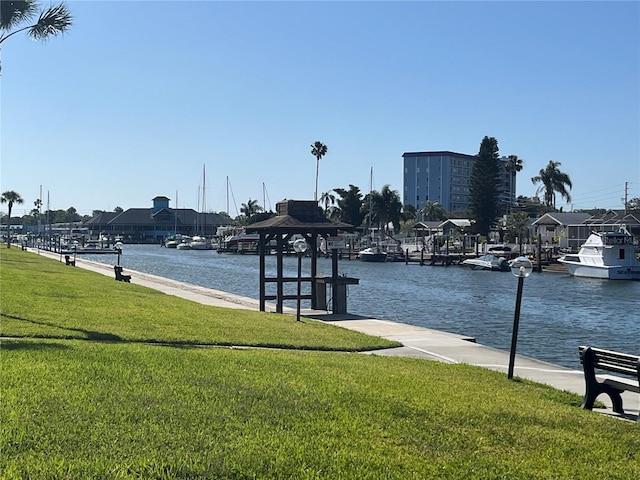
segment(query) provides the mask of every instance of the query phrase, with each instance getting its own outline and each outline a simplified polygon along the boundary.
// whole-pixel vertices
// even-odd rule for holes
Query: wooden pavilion
[[[284,277],[283,268],[283,256],[292,252],[289,242],[295,234],[300,235],[306,240],[311,260],[310,277],[301,277],[301,281],[311,285],[311,295],[301,295],[300,299],[311,300],[311,309],[326,309],[326,283],[332,285],[333,313],[346,313],[346,284],[358,284],[358,279],[344,277],[338,275],[338,248],[331,248],[332,270],[331,277],[317,277],[318,237],[324,238],[328,245],[337,244],[339,231],[350,232],[355,230],[351,224],[329,220],[320,212],[317,201],[285,200],[276,204],[276,216],[251,225],[246,228],[247,233],[259,233],[260,277],[260,310],[265,312],[266,300],[276,300],[276,312],[283,313],[283,300],[297,300],[299,295],[284,295],[284,283],[299,281],[298,277]],[[274,241],[277,258],[276,277],[266,277],[265,259]],[[266,283],[276,283],[276,295],[267,295]]]

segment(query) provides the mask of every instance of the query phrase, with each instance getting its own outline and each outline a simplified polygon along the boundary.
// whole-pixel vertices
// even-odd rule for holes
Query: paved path
[[[415,357],[452,363],[460,363],[469,364],[507,373],[509,358],[509,352],[477,344],[473,338],[392,321],[358,316],[349,314],[336,315],[322,311],[302,309],[301,314],[306,317],[315,319],[367,334],[401,342],[403,346],[396,348],[370,352],[375,355]],[[127,270],[123,273],[132,275],[131,282],[161,291],[165,293],[207,305],[241,309],[259,310],[259,302],[256,300],[136,271]],[[521,356],[516,354],[514,375],[540,383],[547,384],[557,389],[584,395],[585,388],[583,372]],[[109,276],[114,276],[112,266],[85,260],[80,256],[76,257],[76,266]],[[637,394],[625,391],[623,398],[627,418],[636,419],[639,413],[640,400]],[[618,416],[611,409],[611,403],[608,396],[602,395],[597,399],[605,404],[607,408],[595,410],[611,415]],[[64,261],[59,255],[39,250],[39,254]],[[285,308],[285,313],[296,315],[295,309]],[[267,311],[275,311],[275,305],[267,304]]]

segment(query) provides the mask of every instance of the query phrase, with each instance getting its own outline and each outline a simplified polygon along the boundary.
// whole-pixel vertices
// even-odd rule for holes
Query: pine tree
[[[498,142],[494,137],[485,136],[481,143],[480,148],[472,169],[469,188],[470,194],[470,206],[472,215],[475,220],[474,230],[481,235],[487,236],[498,215],[499,201],[499,186],[500,174]]]

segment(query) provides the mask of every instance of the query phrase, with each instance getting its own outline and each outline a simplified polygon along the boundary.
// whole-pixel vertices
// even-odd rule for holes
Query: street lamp
[[[301,287],[302,260],[302,256],[307,251],[307,243],[305,239],[299,238],[293,242],[293,248],[297,255],[298,259],[297,282],[297,309],[296,320],[300,322]]]
[[[115,249],[117,253],[117,265],[120,266],[120,260],[122,252],[122,246],[123,246],[122,242],[118,241],[114,246]]]
[[[521,256],[515,259],[511,264],[511,273],[518,278],[518,283],[515,310],[514,317],[512,337],[508,370],[508,379],[512,379],[513,376],[517,339],[519,323],[520,309],[522,294],[524,279],[529,276],[533,268],[531,261],[526,257]]]

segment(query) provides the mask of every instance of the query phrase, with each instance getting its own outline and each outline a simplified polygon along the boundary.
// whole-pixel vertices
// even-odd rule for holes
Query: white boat
[[[194,236],[189,243],[190,249],[195,250],[212,250],[213,247],[210,241],[204,237],[200,236]]]
[[[191,248],[191,244],[190,246],[191,241],[191,237],[186,236],[182,236],[181,241],[181,242],[176,245],[176,249],[179,250],[190,250]]]
[[[461,264],[469,267],[474,270],[509,271],[509,262],[504,257],[500,257],[492,254],[487,254],[476,258],[466,259]]]
[[[174,234],[166,237],[164,242],[164,246],[167,248],[177,248],[177,247],[182,241],[184,237],[183,235],[179,234]]]
[[[361,261],[366,262],[385,262],[387,258],[387,254],[376,247],[368,247],[358,252],[358,256]]]
[[[566,254],[557,261],[565,265],[569,274],[578,277],[583,277],[619,280],[640,280],[640,261],[638,257],[639,251],[638,245],[627,231],[623,230],[616,232],[593,232],[579,250],[578,254]]]

